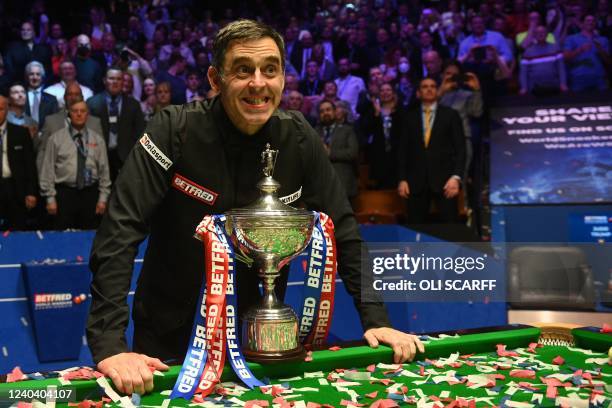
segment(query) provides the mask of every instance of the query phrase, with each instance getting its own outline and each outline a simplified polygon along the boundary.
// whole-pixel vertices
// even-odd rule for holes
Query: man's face
[[[307,64],[306,71],[307,75],[311,77],[314,77],[318,75],[319,68],[317,63],[315,62],[310,62]]]
[[[3,122],[5,122],[8,111],[8,103],[7,99],[3,96],[0,95],[0,125],[5,123]]]
[[[64,99],[66,106],[71,106],[78,100],[83,98],[81,89],[79,85],[75,83],[72,83],[66,87],[64,95]]]
[[[383,78],[383,74],[380,68],[375,67],[370,69],[370,79],[371,81],[376,83],[379,84],[382,82]]]
[[[319,112],[319,118],[321,123],[325,126],[329,126],[334,122],[336,115],[335,110],[331,103],[327,102],[320,103]]]
[[[382,28],[377,31],[376,39],[379,44],[384,44],[387,42],[388,38],[388,34],[386,30]]]
[[[272,38],[267,37],[257,40],[231,43],[226,52],[223,64],[223,71],[220,76],[212,66],[208,71],[209,80],[214,90],[220,92],[220,98],[229,117],[237,128],[246,134],[252,134],[258,131],[269,119],[280,103],[284,82],[284,75],[280,50]]]
[[[287,107],[290,110],[300,110],[302,106],[303,100],[303,96],[297,91],[291,91],[288,98]]]
[[[109,52],[109,53],[114,51],[116,42],[114,37],[111,33],[107,33],[103,35],[102,42],[103,49],[105,52]]]
[[[536,40],[539,44],[543,44],[546,42],[546,38],[548,33],[547,28],[541,25],[536,28],[535,35]]]
[[[350,70],[350,64],[348,59],[347,58],[343,58],[339,60],[338,67],[338,71],[340,75],[341,76],[345,76],[349,74]]]
[[[24,107],[26,102],[26,93],[24,87],[20,85],[15,85],[10,88],[10,89],[9,93],[11,105],[20,107]]]
[[[426,48],[430,47],[432,43],[432,39],[431,35],[427,32],[424,31],[420,33],[419,38],[419,42],[422,48]]]
[[[187,88],[192,91],[196,91],[200,86],[200,80],[198,75],[194,74],[190,74],[187,78]]]
[[[39,87],[40,87],[43,78],[42,77],[42,70],[40,67],[36,66],[32,66],[29,71],[29,72],[27,76],[29,87],[35,89]]]
[[[427,52],[423,58],[423,62],[427,70],[428,75],[438,75],[441,70],[442,61],[437,52],[433,51],[429,51],[431,52]]]
[[[52,38],[57,39],[61,38],[62,36],[62,28],[60,24],[56,23],[51,26],[50,34]]]
[[[108,93],[113,96],[119,95],[122,91],[123,87],[123,76],[121,71],[115,70],[109,70],[106,75],[104,79],[105,88]]]
[[[326,98],[335,99],[337,92],[337,88],[335,83],[333,82],[329,82],[324,85],[324,94]]]
[[[302,41],[301,39],[304,48],[308,48],[312,47],[313,43],[313,39],[311,34],[309,33],[305,33],[302,37]]]
[[[27,22],[22,24],[21,29],[21,37],[23,41],[32,41],[34,37],[34,30],[32,24],[31,24]]]
[[[387,84],[383,84],[380,88],[380,92],[379,96],[382,103],[390,102],[393,98],[394,96],[394,92],[392,87],[390,84],[386,83]]]
[[[591,15],[589,15],[584,18],[583,25],[583,29],[588,32],[592,32],[595,30],[596,22],[595,17]]]
[[[474,35],[479,36],[483,34],[485,30],[484,20],[480,17],[474,17],[472,20],[472,31]]]
[[[88,109],[86,103],[82,101],[74,103],[70,106],[69,111],[69,115],[72,126],[78,129],[80,129],[84,127],[87,121],[88,117]]]
[[[294,75],[288,75],[286,76],[285,85],[285,89],[292,91],[297,91],[299,87],[299,82],[298,78]]]
[[[155,93],[156,98],[158,103],[162,106],[166,106],[170,104],[171,100],[171,91],[169,87],[164,84],[162,84],[156,88]]]
[[[437,85],[435,81],[431,79],[425,79],[421,81],[417,94],[420,100],[424,103],[432,103],[436,101],[437,95]]]
[[[122,74],[123,82],[122,93],[128,95],[132,93],[134,85],[132,75],[126,72]]]
[[[150,60],[151,60],[156,57],[156,49],[154,43],[150,42],[147,42],[144,47],[144,55],[145,59]]]
[[[76,71],[74,65],[70,62],[65,62],[67,63],[62,63],[60,67],[60,76],[64,82],[71,82],[75,80],[76,76]]]
[[[176,47],[180,46],[182,38],[181,32],[178,30],[173,30],[170,36],[170,41],[172,45]]]

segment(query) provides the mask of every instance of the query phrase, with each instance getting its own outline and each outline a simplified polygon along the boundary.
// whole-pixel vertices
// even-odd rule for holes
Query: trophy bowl
[[[304,350],[299,340],[298,323],[296,314],[290,307],[278,301],[274,292],[275,280],[280,274],[280,269],[305,249],[310,241],[315,221],[315,212],[295,209],[276,200],[271,206],[260,202],[246,208],[230,210],[226,215],[226,232],[230,236],[237,255],[243,256],[247,262],[255,265],[263,284],[264,292],[261,302],[247,312],[243,318],[243,354],[250,360],[262,363],[300,359],[304,358]]]

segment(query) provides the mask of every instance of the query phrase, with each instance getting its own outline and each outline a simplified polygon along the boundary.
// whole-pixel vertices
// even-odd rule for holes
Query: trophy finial
[[[266,177],[272,177],[274,170],[276,159],[278,152],[277,150],[272,150],[270,144],[266,142],[266,149],[262,153],[262,160],[261,160],[264,165],[263,172]]]

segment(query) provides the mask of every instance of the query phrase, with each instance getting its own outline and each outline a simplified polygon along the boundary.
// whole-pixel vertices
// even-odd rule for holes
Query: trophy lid
[[[261,155],[261,161],[263,164],[263,173],[264,177],[256,184],[261,193],[260,197],[248,206],[230,210],[227,214],[242,216],[285,216],[289,215],[294,216],[307,216],[312,217],[312,211],[297,209],[282,202],[277,196],[277,192],[281,185],[273,178],[273,174],[277,156],[279,150],[272,150],[270,144],[266,143],[266,148]]]

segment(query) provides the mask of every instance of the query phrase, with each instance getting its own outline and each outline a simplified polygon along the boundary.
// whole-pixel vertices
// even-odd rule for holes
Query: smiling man
[[[154,383],[149,368],[166,369],[159,359],[181,358],[186,354],[205,263],[201,243],[193,238],[194,230],[205,214],[219,214],[251,203],[260,196],[256,185],[262,176],[261,154],[267,143],[279,151],[274,176],[281,184],[279,195],[288,204],[323,211],[331,216],[336,227],[340,274],[358,309],[368,342],[373,346],[386,342],[394,348],[396,362],[411,359],[422,346],[416,337],[391,329],[384,307],[380,302],[368,303],[361,300],[361,237],[340,180],[332,168],[324,147],[316,133],[298,112],[278,110],[284,85],[284,45],[281,36],[269,27],[253,21],[239,20],[220,30],[214,42],[213,63],[208,72],[208,79],[217,96],[210,100],[165,108],[150,121],[146,131],[130,154],[117,180],[107,213],[94,241],[90,265],[93,272],[91,313],[88,324],[88,341],[99,370],[112,378],[117,388],[125,393],[150,391]],[[135,296],[133,314],[135,327],[133,352],[129,352],[125,338],[128,316],[127,296],[138,246],[150,232],[148,245]],[[242,263],[237,263],[238,310],[242,314],[259,299],[257,274]],[[283,297],[288,275],[286,270],[277,284],[279,299]]]

